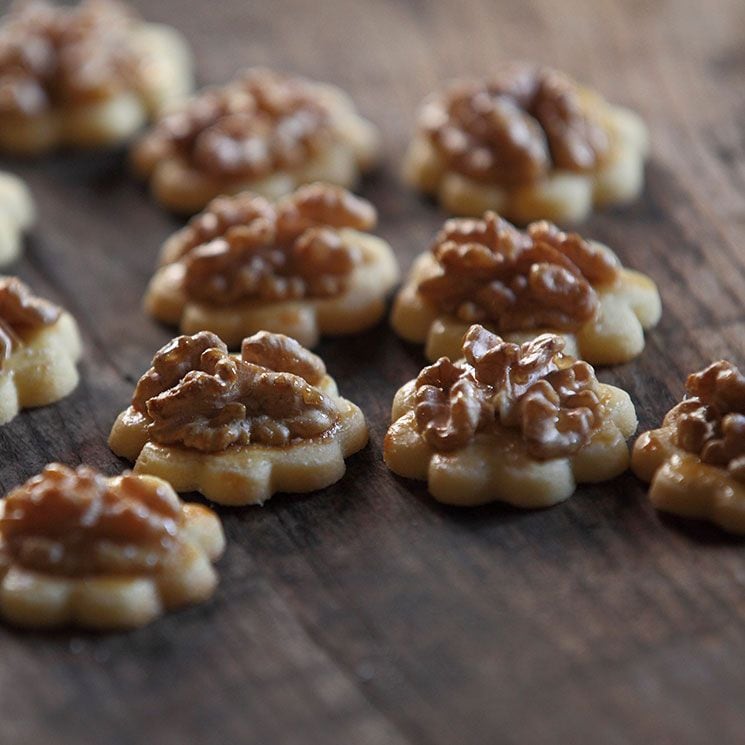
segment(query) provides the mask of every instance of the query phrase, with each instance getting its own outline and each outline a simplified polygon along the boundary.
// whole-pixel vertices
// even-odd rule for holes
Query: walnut
[[[32,294],[31,290],[22,281],[15,277],[0,277],[0,367],[13,351],[22,344],[22,335],[29,330],[55,323],[60,317],[61,309],[52,303]]]
[[[134,17],[124,6],[110,0],[85,0],[75,7],[56,7],[42,0],[16,4],[3,20],[0,30],[0,112],[33,116],[55,106],[98,100],[122,88],[135,89],[140,83],[140,63],[129,43],[128,31]]]
[[[557,71],[523,65],[513,65],[489,82],[473,82],[459,83],[429,101],[422,110],[420,125],[449,167],[473,179],[509,186],[531,183],[541,179],[552,168],[583,172],[596,168],[609,150],[608,134],[583,106],[575,83]]]
[[[174,543],[178,531],[181,509],[174,493],[156,485],[152,481],[128,474],[112,481],[88,466],[80,466],[75,470],[58,463],[47,466],[41,473],[6,495],[4,514],[0,518],[0,533],[4,541],[4,548],[14,560],[30,570],[69,576],[116,573],[155,572]]]
[[[326,375],[326,368],[322,359],[305,348],[293,338],[278,334],[262,331],[244,339],[241,349],[241,356],[243,360],[276,372],[287,372],[302,378],[311,385],[318,385]]]
[[[466,322],[491,322],[502,332],[547,328],[565,331],[576,331],[597,315],[599,303],[594,285],[613,283],[618,276],[620,265],[611,255],[592,245],[576,234],[566,234],[548,222],[534,223],[523,233],[492,212],[487,212],[482,219],[450,219],[438,235],[432,249],[441,271],[419,283],[418,291],[427,301]]]
[[[597,247],[584,239],[577,233],[565,233],[552,223],[544,220],[530,224],[527,229],[530,238],[536,243],[544,242],[563,254],[579,269],[584,277],[592,284],[612,284],[616,279],[620,269],[620,263],[614,255]]]
[[[278,218],[278,229],[281,235],[290,238],[299,236],[307,229],[320,225],[336,228],[347,227],[365,231],[372,229],[377,221],[376,210],[372,204],[356,196],[351,192],[339,186],[322,183],[314,183],[299,187],[294,193],[279,200],[277,204]]]
[[[523,435],[529,453],[540,458],[560,457],[577,452],[589,442],[601,419],[600,401],[594,389],[595,381],[594,371],[587,363],[579,361],[573,363],[571,367],[554,371],[532,385],[519,400],[520,414]]]
[[[145,374],[138,385],[133,400],[133,408],[147,417],[149,438],[163,444],[177,444],[208,452],[222,451],[234,445],[258,444],[280,446],[323,435],[336,425],[339,415],[337,407],[314,383],[319,383],[325,373],[323,363],[293,340],[282,335],[263,332],[245,340],[241,359],[228,355],[223,344],[215,344],[213,335],[202,332],[192,337],[181,336],[155,355],[152,369]]]
[[[597,382],[593,369],[585,362],[572,360],[562,354],[564,340],[548,333],[521,345],[507,343],[481,326],[473,325],[465,335],[463,344],[464,360],[456,364],[444,357],[421,372],[416,381],[415,418],[418,430],[427,442],[436,449],[446,451],[459,449],[467,445],[479,431],[492,431],[499,426],[519,429],[528,453],[537,459],[549,459],[573,454],[586,445],[602,422],[603,408],[596,391]]]
[[[474,374],[477,380],[492,387],[495,392],[495,400],[500,420],[508,426],[516,424],[517,403],[534,383],[557,369],[556,360],[564,346],[562,338],[551,335],[543,335],[522,345],[518,345],[505,342],[497,336],[478,325],[470,327],[463,340],[463,351],[465,359],[474,369]]]
[[[275,212],[272,203],[259,195],[249,192],[245,192],[236,196],[221,196],[212,200],[204,211],[191,218],[186,227],[175,234],[169,243],[169,251],[164,257],[164,263],[170,263],[176,261],[193,249],[225,235],[230,228],[261,222],[273,224],[275,220]]]
[[[203,353],[209,349],[215,349],[227,355],[227,347],[217,335],[207,331],[203,331],[191,336],[178,336],[156,352],[152,362],[152,367],[140,378],[134,392],[132,402],[133,408],[141,413],[147,412],[147,401],[177,384],[189,371],[197,369]]]
[[[183,289],[190,298],[211,304],[228,305],[248,299],[276,301],[309,297],[335,297],[345,290],[350,275],[362,260],[361,250],[338,232],[342,228],[366,229],[374,225],[376,218],[373,206],[342,188],[321,184],[313,184],[302,188],[273,204],[251,193],[216,199],[169,243],[164,259],[166,263],[179,262],[183,265]]]
[[[731,363],[721,360],[699,372],[689,375],[686,384],[687,397],[670,411],[665,419],[665,423],[674,427],[676,444],[685,450],[699,456],[702,462],[721,467],[729,471],[734,478],[745,482],[745,376]]]
[[[481,422],[488,414],[488,398],[482,395],[482,390],[464,367],[457,366],[446,358],[441,358],[435,364],[424,369],[417,378],[416,402],[415,415],[418,428],[425,440],[436,449],[448,451],[462,448],[471,441]]]
[[[745,377],[735,365],[722,360],[712,364],[704,370],[690,375],[686,383],[686,390],[689,396],[697,397],[705,404],[712,407],[722,414],[730,412],[745,413]]]
[[[311,83],[263,69],[251,69],[237,80],[219,88],[210,89],[192,99],[180,110],[164,116],[137,146],[150,157],[177,156],[191,162],[199,169],[218,177],[258,179],[278,170],[295,168],[306,162],[319,150],[331,133],[330,113]]]

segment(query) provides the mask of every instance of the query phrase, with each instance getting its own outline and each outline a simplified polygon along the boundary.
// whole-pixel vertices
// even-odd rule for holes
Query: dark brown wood
[[[712,529],[659,518],[649,506],[642,486],[630,473],[604,486],[581,488],[566,504],[547,511],[524,513],[497,505],[475,510],[447,509],[431,501],[421,486],[393,477],[380,460],[392,393],[421,367],[424,358],[383,326],[358,338],[323,342],[320,351],[345,394],[360,404],[370,420],[371,444],[352,460],[341,483],[311,496],[277,496],[263,508],[220,510],[230,540],[214,602],[171,615],[141,631],[111,636],[22,633],[0,626],[0,741],[1,745],[187,743],[479,745],[545,743],[741,743],[745,729],[745,545]],[[387,161],[361,191],[380,207],[382,234],[393,243],[405,267],[430,239],[444,216],[401,185],[395,173],[421,97],[449,75],[487,71],[497,60],[519,57],[555,64],[643,113],[653,130],[654,152],[644,199],[630,209],[609,211],[592,219],[584,231],[615,246],[624,261],[655,276],[663,292],[665,315],[638,361],[600,375],[629,389],[638,405],[642,429],[652,426],[680,394],[684,374],[721,355],[745,363],[745,5],[739,0],[646,2],[522,0],[399,1],[279,0],[272,2],[139,0],[147,16],[180,26],[195,46],[202,82],[221,82],[244,64],[275,65],[343,85],[384,131]],[[85,461],[114,474],[125,465],[105,445],[109,427],[153,353],[172,334],[144,317],[139,302],[161,242],[179,222],[160,211],[127,172],[124,154],[63,154],[42,162],[1,162],[29,180],[41,215],[18,272],[35,287],[67,306],[80,321],[87,346],[80,389],[58,405],[25,413],[0,430],[0,486],[6,491],[55,459],[71,464]]]

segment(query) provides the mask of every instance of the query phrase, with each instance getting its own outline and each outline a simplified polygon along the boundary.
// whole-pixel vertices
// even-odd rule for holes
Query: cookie
[[[365,446],[368,434],[364,416],[357,406],[340,396],[321,359],[285,335],[260,332],[244,340],[240,355],[229,355],[225,344],[211,332],[200,332],[193,336],[179,336],[154,355],[153,366],[139,380],[129,407],[117,417],[108,442],[115,453],[135,462],[134,472],[151,474],[166,479],[178,492],[198,491],[211,500],[226,505],[261,504],[277,492],[311,492],[337,482],[345,473],[345,458]]]
[[[431,362],[442,356],[459,357],[461,339],[471,323],[480,323],[509,341],[520,342],[546,332],[563,334],[569,352],[594,364],[619,364],[635,358],[644,348],[644,330],[655,326],[661,314],[660,294],[651,278],[622,266],[608,246],[562,231],[547,221],[533,223],[523,232],[490,211],[480,219],[454,218],[447,221],[430,249],[415,260],[409,276],[394,301],[391,319],[395,331],[405,340],[425,345],[426,356]]]
[[[0,424],[6,423],[15,417],[22,408],[44,406],[65,397],[75,389],[79,380],[76,364],[81,354],[81,343],[77,324],[70,314],[50,302],[32,294],[29,288],[17,278],[0,276]]]
[[[86,148],[112,146],[126,141],[164,106],[185,96],[192,89],[192,70],[191,55],[183,38],[173,28],[144,22],[127,6],[113,0],[84,0],[76,6],[56,6],[43,0],[16,3],[0,21],[0,85],[4,93],[0,107],[0,151],[17,154],[40,154],[62,146]]]
[[[273,203],[251,192],[214,199],[205,210],[167,240],[162,250],[161,264],[150,284],[145,297],[145,309],[157,319],[188,334],[203,330],[214,331],[231,347],[239,346],[244,337],[261,329],[290,335],[309,348],[317,344],[321,335],[355,334],[377,324],[385,312],[387,295],[398,280],[398,265],[389,244],[368,232],[376,225],[376,212],[371,204],[340,187],[318,183],[302,187]]]
[[[0,172],[0,266],[8,264],[20,257],[23,233],[29,229],[35,220],[35,210],[31,194],[22,180],[8,172]]]
[[[476,216],[490,209],[521,225],[539,218],[562,222],[585,220],[594,207],[626,203],[637,198],[643,189],[644,163],[648,150],[648,133],[641,119],[630,110],[612,105],[557,70],[526,64],[515,64],[504,67],[489,80],[459,81],[432,95],[421,107],[417,129],[404,161],[404,179],[416,189],[435,196],[446,210],[457,215]]]
[[[167,610],[207,600],[214,591],[218,580],[212,564],[224,551],[224,537],[219,519],[212,511],[200,505],[183,503],[169,484],[155,477],[129,474],[108,478],[86,465],[73,469],[55,462],[0,501],[0,617],[17,626],[38,628],[74,625],[98,630],[129,629],[147,624]]]
[[[569,498],[578,483],[607,481],[628,469],[629,453],[626,440],[637,427],[636,411],[626,391],[597,381],[592,366],[565,353],[563,338],[547,333],[521,345],[509,343],[475,323],[464,336],[460,360],[443,357],[397,391],[392,408],[392,423],[384,440],[384,459],[390,470],[403,477],[426,481],[430,493],[438,502],[469,507],[497,500],[524,508],[547,507]]]
[[[192,214],[204,208],[211,200],[220,195],[251,191],[270,199],[275,199],[291,192],[300,185],[316,181],[324,181],[346,187],[355,186],[361,174],[376,164],[378,153],[378,131],[357,113],[353,103],[345,93],[333,86],[252,67],[224,86],[205,89],[178,108],[161,117],[133,148],[132,158],[135,169],[142,178],[148,180],[155,199],[167,208],[177,212]]]
[[[729,532],[745,535],[745,375],[730,362],[721,360],[687,377],[685,398],[666,414],[660,428],[642,434],[634,445],[631,468],[639,478],[650,483],[649,497],[656,509],[685,517],[711,521]]]

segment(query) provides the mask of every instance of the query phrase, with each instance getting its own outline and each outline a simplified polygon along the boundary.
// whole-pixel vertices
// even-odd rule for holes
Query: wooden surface
[[[221,509],[229,541],[214,602],[172,615],[139,632],[110,636],[21,633],[0,626],[0,744],[12,745],[285,743],[379,745],[475,745],[551,743],[742,743],[745,730],[745,545],[712,529],[660,519],[650,507],[643,487],[630,473],[600,487],[582,488],[566,504],[547,511],[523,513],[496,505],[470,511],[435,505],[420,486],[391,476],[380,460],[392,393],[423,365],[423,357],[383,326],[356,339],[324,342],[320,350],[345,395],[359,403],[370,420],[371,444],[348,462],[347,475],[338,485],[309,496],[277,496],[263,508]],[[615,247],[625,262],[654,276],[663,292],[664,318],[638,361],[600,375],[631,390],[644,430],[654,424],[681,393],[684,374],[722,355],[745,363],[745,6],[742,1],[482,0],[203,2],[139,0],[148,17],[180,26],[195,46],[201,82],[221,82],[244,64],[270,64],[341,84],[385,133],[386,161],[361,191],[381,210],[381,233],[393,243],[405,268],[430,239],[443,216],[400,185],[396,171],[420,98],[449,75],[488,71],[494,61],[516,57],[556,64],[645,115],[653,132],[654,150],[644,199],[630,209],[603,213],[583,230]],[[179,223],[156,208],[126,171],[123,153],[61,156],[39,163],[1,163],[27,178],[37,198],[41,218],[17,272],[41,292],[65,304],[82,325],[86,346],[81,386],[61,404],[24,414],[0,430],[0,484],[5,492],[52,460],[87,462],[115,474],[125,465],[106,448],[108,430],[154,351],[172,335],[143,316],[139,302],[161,242]]]

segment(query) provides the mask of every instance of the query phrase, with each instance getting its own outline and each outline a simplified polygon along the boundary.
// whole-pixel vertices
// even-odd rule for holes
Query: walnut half
[[[221,451],[235,445],[258,444],[272,446],[285,446],[297,441],[321,436],[332,430],[338,422],[339,412],[333,401],[318,387],[326,374],[322,360],[288,337],[263,331],[243,341],[241,357],[230,356],[220,339],[207,331],[191,336],[183,336],[173,340],[155,355],[152,368],[143,375],[133,396],[132,407],[148,419],[148,435],[154,441],[164,444],[175,444],[208,452]]]
[[[513,186],[533,183],[544,177],[552,168],[581,172],[593,170],[603,161],[609,150],[609,134],[584,103],[577,84],[562,73],[552,69],[513,64],[504,69],[489,82],[460,82],[429,100],[422,109],[420,127],[449,168],[477,181]]]
[[[56,463],[47,466],[42,472],[8,494],[0,521],[0,533],[5,551],[13,561],[32,571],[68,576],[107,574],[151,573],[156,571],[177,538],[182,507],[172,490],[164,488],[165,484],[130,474],[111,480],[86,465],[75,469]]]
[[[351,274],[362,261],[361,250],[338,231],[345,228],[368,230],[376,224],[376,213],[371,204],[340,187],[317,183],[303,187],[274,203],[248,191],[233,197],[220,197],[212,201],[204,212],[197,216],[169,242],[164,258],[165,263],[180,263],[183,268],[183,289],[188,298],[215,305],[228,305],[245,300],[271,301],[337,296],[345,290]]]
[[[97,101],[121,89],[136,90],[141,83],[141,64],[130,42],[130,29],[136,18],[127,7],[111,0],[84,0],[75,7],[58,7],[43,0],[15,3],[0,25],[0,113],[33,117],[51,108],[68,105],[72,103]]]
[[[576,331],[596,316],[599,306],[596,286],[613,284],[619,276],[620,265],[615,257],[574,233],[566,234],[550,223],[543,221],[529,225],[526,231],[521,231],[492,212],[486,212],[482,219],[449,219],[431,249],[441,271],[419,283],[418,292],[427,302],[465,322],[488,322],[503,332],[547,328],[564,331]]]
[[[687,451],[698,455],[702,462],[723,468],[739,481],[745,482],[745,377],[736,366],[729,362],[721,360],[699,372],[689,375],[686,384],[687,397],[670,411],[665,418],[665,424],[674,426],[677,445]]]
[[[264,69],[249,69],[237,79],[223,86],[208,89],[186,102],[180,109],[166,115],[138,143],[136,156],[148,161],[156,161],[164,157],[179,157],[214,177],[259,179],[278,170],[296,168],[309,160],[327,142],[333,131],[330,112],[313,84],[301,78],[290,77]]]
[[[529,455],[542,460],[570,455],[586,445],[602,422],[603,410],[597,391],[598,384],[592,366],[563,355],[563,340],[559,336],[545,334],[521,345],[510,344],[478,325],[472,325],[463,339],[464,360],[454,363],[445,358],[422,370],[416,381],[416,400],[415,415],[417,428],[428,444],[436,449],[446,451],[459,449],[471,442],[478,432],[492,432],[501,427],[519,429]]]

